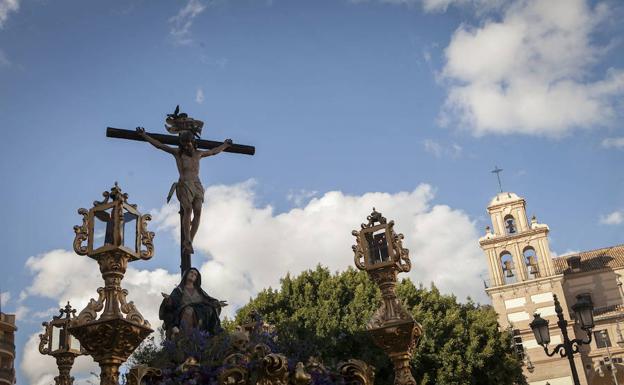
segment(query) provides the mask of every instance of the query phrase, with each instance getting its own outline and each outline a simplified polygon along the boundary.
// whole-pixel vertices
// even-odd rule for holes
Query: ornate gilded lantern
[[[89,210],[81,208],[77,212],[83,216],[83,226],[73,226],[76,236],[74,242],[74,249],[78,255],[86,255],[97,260],[99,255],[114,253],[124,253],[130,261],[141,259],[150,259],[153,254],[153,233],[146,230],[147,223],[151,218],[150,214],[142,215],[138,212],[136,205],[127,203],[128,195],[122,192],[116,182],[112,189],[103,193],[104,201],[94,201],[94,206]],[[141,251],[141,245],[147,248]],[[86,240],[87,245],[83,245]]]
[[[357,239],[357,245],[353,247],[356,254],[355,263],[358,268],[363,270],[370,271],[378,270],[387,267],[395,266],[397,271],[408,272],[411,268],[411,263],[408,256],[408,250],[401,247],[402,243],[403,235],[395,233],[393,229],[394,221],[389,222],[378,212],[373,208],[371,215],[367,217],[368,223],[361,225],[361,231],[354,230],[352,233]]]
[[[89,303],[71,323],[69,330],[80,342],[84,351],[100,364],[101,371],[101,384],[111,385],[118,384],[119,367],[152,331],[150,326],[133,303],[126,300],[128,293],[121,285],[128,263],[139,259],[146,260],[152,257],[154,232],[147,232],[147,223],[151,218],[149,214],[141,215],[135,205],[127,203],[128,196],[116,184],[111,190],[103,193],[104,201],[96,201],[90,210],[80,208],[77,212],[83,216],[82,226],[75,226],[74,251],[80,255],[87,255],[98,262],[105,285],[97,289],[98,299],[91,299]]]
[[[351,233],[356,237],[356,244],[352,247],[355,255],[355,264],[358,269],[367,271],[370,277],[379,287],[382,293],[383,302],[368,323],[367,328],[376,344],[386,352],[395,365],[395,385],[415,385],[416,383],[411,373],[410,360],[413,352],[422,334],[422,328],[403,307],[396,295],[397,273],[410,271],[411,265],[407,249],[402,247],[403,234],[395,234],[393,221],[388,222],[382,215],[373,208],[373,212],[367,217],[368,223],[362,224],[359,231],[355,230]]]
[[[72,385],[74,378],[70,376],[70,372],[76,357],[83,354],[79,341],[72,336],[68,330],[71,322],[75,317],[76,310],[72,308],[68,301],[66,306],[60,310],[60,316],[54,316],[51,322],[43,322],[44,333],[39,335],[40,341],[39,350],[41,354],[49,355],[55,358],[59,369],[59,376],[55,377],[55,385]]]

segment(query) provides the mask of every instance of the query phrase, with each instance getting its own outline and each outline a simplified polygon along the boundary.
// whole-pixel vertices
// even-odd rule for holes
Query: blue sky
[[[107,126],[163,132],[164,117],[180,103],[182,110],[205,122],[203,138],[256,145],[255,157],[221,154],[202,163],[202,179],[208,190],[196,263],[206,275],[219,271],[230,280],[213,280],[208,287],[236,305],[287,271],[295,272],[321,262],[337,270],[351,265],[349,226],[356,228],[373,205],[378,205],[412,241],[413,279],[432,282],[464,299],[467,294],[484,301],[479,279],[486,266],[475,241],[489,222],[484,208],[499,186],[490,171],[497,165],[503,168],[503,187],[528,199],[528,213],[551,227],[551,248],[557,253],[621,244],[624,225],[624,132],[620,123],[624,109],[623,6],[616,1],[392,0],[322,0],[110,1],[105,3],[32,0],[0,0],[0,108],[4,129],[0,143],[3,214],[1,225],[3,310],[22,315],[17,341],[20,366],[42,321],[51,317],[50,309],[71,298],[79,303],[94,295],[97,284],[63,276],[66,265],[85,267],[90,278],[96,267],[71,255],[72,227],[80,221],[75,209],[88,206],[117,180],[142,211],[155,213],[156,258],[135,264],[135,296],[148,296],[144,282],[157,282],[160,273],[169,286],[177,274],[175,207],[163,205],[169,186],[177,178],[173,159],[146,144],[104,138]],[[50,364],[19,371],[18,383],[45,384]],[[463,290],[458,262],[474,266]],[[253,272],[259,260],[274,272]],[[63,288],[52,288],[62,278]]]

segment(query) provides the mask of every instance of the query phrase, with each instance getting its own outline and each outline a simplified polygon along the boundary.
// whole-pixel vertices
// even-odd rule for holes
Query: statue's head
[[[182,284],[189,284],[189,283],[196,287],[200,287],[201,285],[201,275],[199,271],[195,268],[189,268],[184,274],[182,278]]]
[[[182,131],[179,136],[180,145],[179,146],[180,150],[188,154],[192,154],[197,147],[196,140],[194,134],[190,131]]]

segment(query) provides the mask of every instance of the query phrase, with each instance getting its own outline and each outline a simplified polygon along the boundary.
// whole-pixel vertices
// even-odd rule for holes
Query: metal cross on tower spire
[[[497,176],[499,187],[501,194],[503,191],[500,177],[500,173],[504,170],[497,167],[499,166],[495,166],[495,169],[491,171],[491,172],[496,174]]]

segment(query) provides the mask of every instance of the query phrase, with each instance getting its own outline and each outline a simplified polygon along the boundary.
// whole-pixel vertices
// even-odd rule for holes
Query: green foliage
[[[154,333],[146,338],[132,354],[128,359],[127,366],[131,368],[138,365],[148,365],[152,363],[160,353],[162,349],[161,344],[156,342]],[[164,341],[165,337],[165,333],[161,326],[156,330],[159,334],[159,341]]]
[[[365,325],[381,302],[380,292],[365,273],[352,269],[333,275],[325,268],[318,266],[315,270],[309,270],[293,278],[289,275],[282,279],[279,291],[269,288],[261,292],[237,313],[236,323],[244,323],[253,309],[264,316],[266,322],[276,326],[279,351],[298,361],[306,361],[309,356],[319,357],[325,363],[331,366],[349,358],[358,358],[376,367],[376,384],[391,384],[393,377],[392,366],[388,358],[373,342],[365,331]],[[497,315],[491,307],[476,304],[469,299],[466,304],[458,303],[454,296],[444,295],[433,285],[430,290],[415,286],[408,278],[397,284],[397,295],[403,302],[406,308],[423,327],[424,335],[413,357],[412,364],[414,376],[419,385],[443,384],[448,385],[501,385],[526,384],[521,368],[521,363],[514,354],[511,347],[511,337],[505,332],[501,333],[498,328]]]

